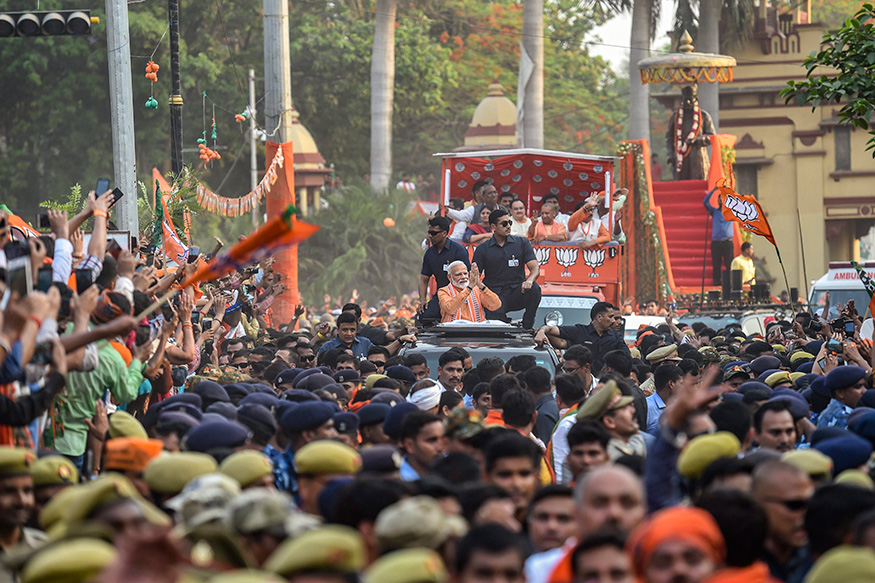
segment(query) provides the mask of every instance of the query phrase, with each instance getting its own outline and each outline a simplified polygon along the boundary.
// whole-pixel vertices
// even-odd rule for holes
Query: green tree
[[[873,136],[868,142],[867,149],[875,149],[875,130],[870,130],[870,123],[875,103],[875,79],[872,75],[872,69],[875,64],[875,6],[866,3],[853,17],[847,19],[844,26],[834,33],[828,33],[823,36],[821,51],[806,58],[803,65],[807,70],[807,79],[803,81],[788,81],[787,86],[781,93],[787,103],[794,101],[799,105],[811,105],[813,111],[822,104],[832,103],[843,104],[838,113],[840,122],[865,130]]]
[[[347,294],[357,288],[361,297],[370,303],[392,296],[398,296],[416,289],[421,258],[420,242],[425,231],[425,217],[412,211],[412,198],[407,192],[390,190],[387,196],[373,197],[370,191],[350,186],[327,196],[331,211],[320,213],[307,219],[321,226],[320,232],[299,246],[301,287],[306,301],[319,305],[324,294]],[[383,221],[388,218],[394,220],[394,226],[386,227]]]

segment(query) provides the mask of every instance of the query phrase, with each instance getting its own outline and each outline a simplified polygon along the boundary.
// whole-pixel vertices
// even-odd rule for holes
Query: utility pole
[[[268,138],[277,143],[284,143],[289,140],[292,121],[291,72],[289,38],[288,4],[287,0],[263,0],[265,56],[265,127],[268,132]]]
[[[109,78],[109,93],[111,104],[111,124],[112,134],[114,183],[126,196],[122,198],[117,207],[117,218],[120,229],[129,231],[135,238],[139,233],[137,205],[136,163],[130,49],[130,37],[127,0],[106,0],[107,38]]]
[[[543,50],[544,40],[544,0],[524,0],[523,17],[523,35],[521,41],[521,53],[518,94],[522,94],[522,104],[518,104],[518,108],[522,110],[522,123],[517,124],[522,136],[521,147],[528,148],[544,148],[543,111],[544,64]]]
[[[249,69],[249,121],[250,155],[250,177],[251,191],[254,191],[258,184],[258,173],[256,149],[256,122],[255,118],[256,114],[255,89],[255,73],[254,69]],[[257,228],[259,224],[259,204],[256,199],[252,212],[252,223],[253,229]]]
[[[171,77],[171,93],[169,97],[171,142],[171,166],[174,177],[180,176],[183,169],[183,161],[182,148],[183,144],[182,127],[182,115],[183,99],[181,95],[181,83],[179,65],[179,0],[169,0],[169,22]]]

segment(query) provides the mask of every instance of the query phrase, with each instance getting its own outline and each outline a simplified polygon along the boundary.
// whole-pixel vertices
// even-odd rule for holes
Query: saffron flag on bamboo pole
[[[273,254],[279,250],[301,242],[309,238],[319,230],[318,226],[296,220],[297,209],[290,204],[281,215],[273,218],[247,237],[233,246],[224,253],[220,254],[207,264],[202,264],[195,273],[182,282],[181,288],[220,278],[230,273]]]
[[[180,265],[186,264],[189,251],[178,235],[172,220],[165,195],[157,187],[156,192],[156,206],[160,205],[160,208],[156,208],[156,217],[160,222],[160,231],[156,227],[156,234],[160,232],[165,256]]]
[[[875,283],[865,270],[855,261],[851,261],[851,264],[857,272],[861,281],[870,297],[870,301],[868,305],[869,313],[875,315]]]
[[[723,204],[722,210],[724,218],[728,221],[734,221],[740,223],[741,227],[765,238],[777,248],[775,240],[770,226],[764,212],[757,199],[752,195],[742,195],[729,188],[724,181],[716,186],[720,191]]]

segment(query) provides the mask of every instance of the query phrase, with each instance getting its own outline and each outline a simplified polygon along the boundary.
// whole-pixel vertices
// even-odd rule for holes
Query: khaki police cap
[[[125,411],[118,410],[109,417],[109,430],[110,438],[131,437],[144,438],[148,438],[148,435],[141,423],[131,415]]]
[[[165,452],[152,460],[146,468],[144,478],[147,484],[152,491],[162,494],[179,494],[188,482],[201,475],[216,472],[218,467],[215,459],[205,453],[191,452]]]
[[[116,551],[113,546],[102,540],[90,538],[79,538],[53,544],[38,552],[31,558],[23,570],[22,583],[83,583],[93,581],[101,571],[115,559]]]
[[[260,451],[250,450],[244,450],[235,453],[224,459],[220,465],[219,470],[226,475],[236,480],[243,489],[260,479],[272,475],[273,469],[273,465],[269,457]]]
[[[799,449],[786,452],[781,457],[781,461],[785,462],[797,468],[813,478],[830,477],[832,472],[833,464],[832,459],[820,451],[813,449]]]
[[[461,537],[467,532],[467,526],[464,520],[458,517],[445,514],[439,504],[430,496],[416,496],[404,499],[389,506],[379,513],[374,528],[379,546],[382,550],[418,547],[435,549],[452,536]]]
[[[801,359],[813,360],[816,356],[806,351],[796,351],[790,355],[789,359],[791,363],[795,363],[797,361]]]
[[[647,361],[652,364],[668,360],[673,361],[678,361],[682,360],[678,355],[678,348],[676,344],[672,344],[655,349],[646,356]]]
[[[407,549],[393,552],[382,557],[367,570],[364,576],[364,583],[445,583],[449,578],[446,568],[440,556],[435,551],[426,549]]]
[[[79,479],[79,473],[76,467],[68,458],[58,455],[51,455],[36,460],[32,465],[30,469],[34,487],[37,488],[52,486],[72,485],[78,483]]]
[[[48,503],[44,506],[38,517],[39,523],[43,530],[47,532],[61,520],[64,516],[72,502],[78,497],[80,485],[63,489],[50,499]]]
[[[712,434],[702,435],[691,440],[681,452],[678,458],[677,466],[679,474],[688,479],[694,479],[699,478],[707,467],[716,460],[722,458],[736,458],[740,450],[740,442],[734,434],[726,431],[719,431]]]
[[[30,474],[32,465],[37,461],[37,456],[33,451],[24,448],[5,446],[0,446],[0,478]]]
[[[628,405],[632,403],[634,399],[632,396],[624,396],[615,382],[611,380],[600,389],[590,395],[579,408],[576,416],[578,420],[585,419],[591,419],[596,420],[600,419],[610,411],[615,410]]]
[[[364,544],[358,532],[349,527],[337,525],[328,525],[305,533],[293,539],[284,541],[268,559],[263,567],[267,570],[288,578],[292,575],[304,572],[314,572],[348,574],[360,572],[365,566],[366,560]]]
[[[287,519],[295,510],[291,497],[287,493],[267,488],[251,488],[242,492],[229,503],[226,509],[226,524],[234,531],[240,533],[248,533],[260,531],[283,531]]]
[[[845,545],[840,545],[829,550],[819,558],[804,579],[805,583],[868,583],[875,580],[875,553],[870,548]]]
[[[299,475],[354,474],[361,470],[361,456],[353,449],[341,443],[328,440],[319,440],[307,444],[295,453],[294,459]]]
[[[870,490],[875,490],[875,483],[869,475],[862,471],[857,469],[847,469],[842,472],[835,478],[834,483],[860,487]]]
[[[373,389],[374,386],[377,381],[385,378],[389,378],[388,376],[381,374],[372,374],[366,377],[365,383],[365,387],[369,390]]]
[[[269,572],[265,571],[250,569],[241,569],[220,574],[210,578],[208,583],[284,583],[284,580]]]
[[[74,495],[69,501],[59,520],[48,533],[50,538],[57,540],[88,520],[97,509],[115,502],[130,500],[138,505],[149,522],[160,525],[170,525],[169,517],[143,498],[133,484],[123,475],[111,472],[102,475],[95,480],[72,488]]]
[[[785,371],[780,371],[773,373],[767,377],[764,382],[770,387],[773,388],[782,383],[793,382],[789,372]]]

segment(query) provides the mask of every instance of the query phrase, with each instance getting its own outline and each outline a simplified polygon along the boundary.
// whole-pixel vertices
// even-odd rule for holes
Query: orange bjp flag
[[[162,226],[162,234],[164,250],[166,257],[179,265],[183,265],[187,262],[189,251],[188,249],[178,236],[168,209],[165,195],[159,192],[161,206],[163,215]]]
[[[761,205],[753,195],[742,195],[727,187],[725,180],[716,186],[720,190],[723,216],[728,221],[734,221],[740,223],[741,227],[753,233],[763,237],[777,247],[772,231]]]
[[[220,278],[242,267],[258,261],[275,253],[279,250],[307,239],[319,230],[318,226],[297,220],[296,215],[297,209],[290,204],[282,214],[273,218],[247,237],[216,257],[208,263],[200,266],[195,273],[180,284],[181,288]]]

